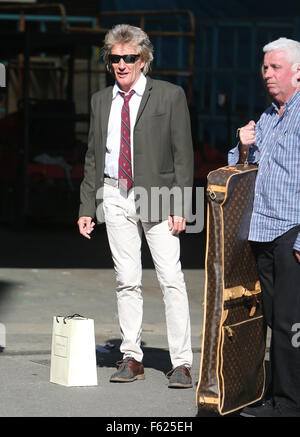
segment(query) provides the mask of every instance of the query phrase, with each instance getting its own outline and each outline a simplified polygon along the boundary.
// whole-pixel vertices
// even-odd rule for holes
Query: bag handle
[[[64,317],[62,316],[56,316],[56,320],[58,324],[59,322],[58,317],[63,317],[63,321],[64,324],[66,324],[66,319],[71,319],[75,317],[80,317],[84,319],[86,319],[86,317],[82,316],[79,314],[75,313],[75,314],[67,316]]]

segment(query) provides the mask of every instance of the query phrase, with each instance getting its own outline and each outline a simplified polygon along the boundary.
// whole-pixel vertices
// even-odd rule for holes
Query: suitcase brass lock
[[[216,194],[212,189],[208,189],[208,195],[211,199],[212,200],[214,201],[216,198]]]
[[[233,337],[233,333],[234,333],[232,329],[228,326],[225,326],[224,328],[227,332],[229,338],[232,338]]]

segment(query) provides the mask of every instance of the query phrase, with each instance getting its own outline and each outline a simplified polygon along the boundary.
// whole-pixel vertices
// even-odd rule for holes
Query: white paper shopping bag
[[[67,386],[90,386],[97,385],[97,370],[94,325],[94,320],[76,314],[68,317],[58,316],[53,317],[52,343],[51,354],[50,381],[51,382]]]
[[[6,328],[4,324],[0,323],[0,352],[1,352],[5,349],[6,345]]]

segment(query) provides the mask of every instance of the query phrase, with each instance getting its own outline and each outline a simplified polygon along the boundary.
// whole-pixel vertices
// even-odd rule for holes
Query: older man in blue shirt
[[[254,203],[250,226],[249,237],[256,255],[263,294],[263,302],[266,321],[272,330],[270,355],[271,375],[270,399],[258,407],[245,409],[247,414],[269,417],[278,416],[300,416],[300,336],[297,332],[300,328],[300,43],[286,38],[281,38],[268,44],[264,48],[263,74],[266,87],[272,103],[262,115],[257,123],[251,121],[239,130],[239,145],[229,152],[228,161],[230,165],[246,161],[259,164],[256,183]]]

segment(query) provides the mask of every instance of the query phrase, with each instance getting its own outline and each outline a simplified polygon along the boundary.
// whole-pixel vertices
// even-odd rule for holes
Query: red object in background
[[[16,150],[10,150],[8,145],[19,143],[21,137],[23,132],[23,124],[20,112],[15,112],[0,120],[0,137],[2,146],[8,146],[0,155],[0,180],[13,180],[16,178],[17,164],[17,155]],[[227,166],[227,159],[224,154],[214,147],[208,144],[202,144],[202,151],[194,151],[194,179],[206,179],[209,172],[223,166]],[[36,182],[44,178],[65,179],[66,175],[65,171],[61,166],[53,164],[29,163],[27,170],[27,174],[31,176]],[[76,164],[72,167],[71,174],[71,179],[83,179],[84,173],[83,168],[83,164]],[[65,160],[72,165],[72,155]]]
[[[0,180],[3,181],[12,181],[16,179],[17,170],[18,162],[18,158],[17,154],[15,150],[6,150],[2,152],[0,152]]]
[[[205,179],[210,171],[212,171],[220,167],[227,165],[227,160],[224,154],[215,148],[208,144],[204,144],[202,147],[202,152],[197,152],[199,151],[194,152],[194,179]]]
[[[19,143],[23,133],[23,125],[22,118],[19,112],[15,112],[6,116],[5,118],[0,119],[0,181],[12,181],[16,179],[17,170],[18,162],[18,154],[15,145]]]
[[[27,174],[33,177],[35,181],[37,181],[43,178],[56,179],[66,179],[66,173],[64,169],[59,165],[54,164],[50,164],[30,163],[27,169]],[[72,167],[71,173],[71,179],[83,179],[83,164],[77,164]]]
[[[9,114],[4,118],[0,119],[0,133],[1,143],[10,144],[15,144],[19,142],[22,137],[23,133],[23,118],[21,112],[15,112],[10,114]]]

